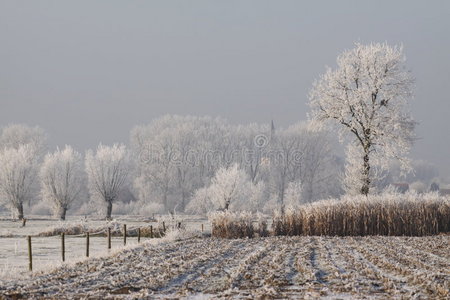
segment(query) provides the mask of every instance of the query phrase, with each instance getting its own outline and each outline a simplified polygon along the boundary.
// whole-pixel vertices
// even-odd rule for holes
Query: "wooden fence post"
[[[28,244],[28,248],[29,264],[29,271],[32,271],[33,268],[32,263],[32,251],[31,236],[27,236]]]
[[[150,238],[153,238],[153,225],[150,225]]]
[[[123,235],[124,247],[126,244],[127,232],[127,228],[125,223],[123,226]]]
[[[89,257],[89,232],[87,232],[86,235],[86,257]]]
[[[137,230],[138,230],[138,243],[140,243],[141,235],[141,229],[139,226]]]
[[[204,230],[204,225],[202,222],[201,227],[201,231],[203,234]]]
[[[165,233],[166,232],[166,228],[164,220],[162,224],[163,224],[163,232]]]
[[[62,260],[64,263],[65,259],[65,234],[63,231],[61,234],[61,248]]]
[[[25,227],[26,223],[26,218],[23,218],[22,221],[22,227]]]
[[[108,249],[111,249],[111,229],[112,228],[108,227],[107,235],[108,245]]]

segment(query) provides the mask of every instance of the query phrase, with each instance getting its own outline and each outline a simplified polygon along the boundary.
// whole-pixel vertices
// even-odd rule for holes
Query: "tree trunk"
[[[107,207],[106,218],[107,220],[111,220],[112,208],[112,201],[107,201]]]
[[[280,212],[283,217],[285,213],[284,195],[285,197],[285,182],[284,175],[281,182],[279,193],[279,196]]]
[[[59,210],[59,214],[60,220],[65,220],[66,216],[66,214],[67,208],[65,207],[61,207]]]
[[[19,203],[19,205],[18,203],[16,207],[17,211],[17,216],[19,220],[23,220],[24,216],[23,205],[23,203]]]
[[[163,190],[163,195],[162,200],[164,207],[165,211],[169,210],[168,199],[168,183],[166,183]]]
[[[227,211],[228,211],[230,205],[230,201],[228,199],[227,201],[226,199],[225,204],[224,210]]]
[[[183,211],[185,211],[186,203],[186,193],[184,189],[185,188],[182,188],[181,197],[181,211],[185,212]]]
[[[368,151],[365,151],[365,154],[363,158],[363,169],[362,176],[363,174],[362,181],[361,194],[365,195],[366,197],[369,193],[370,185],[371,182],[370,177],[370,172],[369,155]]]

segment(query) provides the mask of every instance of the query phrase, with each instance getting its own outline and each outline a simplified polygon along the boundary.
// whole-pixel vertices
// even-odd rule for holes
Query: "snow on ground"
[[[46,236],[61,231],[70,232],[74,228],[82,228],[94,232],[102,232],[102,236],[90,234],[90,257],[96,257],[109,255],[113,252],[123,248],[123,238],[119,236],[112,236],[112,250],[107,250],[106,227],[112,227],[117,232],[122,229],[123,224],[127,224],[127,231],[129,232],[138,227],[146,227],[153,225],[155,229],[162,225],[155,222],[150,222],[144,218],[138,217],[115,218],[111,223],[104,220],[72,216],[66,221],[62,221],[40,217],[31,217],[23,228],[21,222],[14,222],[5,218],[0,220],[0,278],[18,278],[28,275],[28,252],[26,236],[32,235],[33,270],[38,271],[62,265],[61,252],[61,238],[59,234],[55,236]],[[65,234],[66,263],[73,263],[84,260],[86,240],[84,234]],[[157,216],[158,221],[164,220],[169,231],[175,225],[182,221],[182,227],[190,231],[200,231],[203,223],[205,232],[210,232],[210,227],[207,220],[192,216],[180,216],[173,219],[169,216]],[[137,245],[137,236],[128,236],[126,245]],[[140,241],[145,241],[150,238],[142,236]]]
[[[225,298],[249,299],[258,297],[275,298],[371,298],[375,299],[398,298],[436,298],[443,299],[449,297],[450,281],[450,236],[444,235],[429,237],[278,237],[232,240],[194,237],[182,232],[176,232],[164,239],[147,241],[140,245],[128,247],[107,257],[89,259],[79,263],[58,268],[50,272],[19,280],[0,281],[0,293],[7,297],[39,298],[43,296],[60,298],[78,298],[85,297],[102,299],[115,298],[188,298],[192,299]]]

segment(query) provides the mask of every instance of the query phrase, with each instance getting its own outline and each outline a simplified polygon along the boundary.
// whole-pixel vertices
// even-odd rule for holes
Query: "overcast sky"
[[[41,126],[49,133],[51,146],[70,144],[83,151],[100,143],[127,142],[130,129],[164,114],[182,114],[222,116],[234,123],[267,122],[273,119],[278,126],[285,126],[306,119],[308,94],[313,81],[329,66],[334,66],[336,57],[342,51],[353,47],[354,42],[385,42],[404,45],[408,65],[416,78],[416,97],[411,103],[412,112],[419,123],[418,134],[421,138],[413,149],[412,158],[427,160],[438,165],[444,174],[450,175],[450,1],[330,1],[200,1],[6,1],[0,0],[0,127],[15,122]]]

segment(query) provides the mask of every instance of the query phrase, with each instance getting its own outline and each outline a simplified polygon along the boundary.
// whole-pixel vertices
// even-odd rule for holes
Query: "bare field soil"
[[[109,257],[90,259],[72,266],[64,266],[46,274],[37,274],[32,277],[14,281],[0,281],[0,294],[2,299],[33,298],[52,298],[56,299],[73,298],[113,299],[120,298],[134,299],[139,298],[191,298],[195,299],[224,298],[251,299],[255,298],[272,299],[300,298],[353,299],[411,299],[448,299],[450,286],[450,235],[441,235],[430,237],[275,237],[233,240],[209,238],[198,238],[157,244],[145,243],[132,249],[127,249]]]

